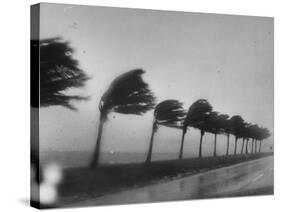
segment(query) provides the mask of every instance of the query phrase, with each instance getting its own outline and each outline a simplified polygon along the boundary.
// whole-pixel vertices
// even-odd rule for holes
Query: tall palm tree
[[[75,88],[79,88],[83,87],[89,78],[85,72],[80,68],[79,61],[74,58],[74,50],[71,44],[59,37],[52,37],[52,38],[37,40],[32,39],[30,44],[31,62],[31,90],[32,94],[30,99],[31,107],[34,108],[56,106],[61,106],[73,110],[77,110],[73,104],[73,100],[87,100],[89,97],[78,95],[71,95],[67,90]],[[38,127],[31,127],[31,163],[35,168],[35,178],[38,184],[40,181],[40,176],[39,159],[38,142],[32,142],[38,140],[34,138],[36,128],[38,131]],[[35,113],[31,112],[32,118]]]
[[[182,131],[182,135],[180,151],[179,158],[182,159],[183,155],[183,150],[185,134],[186,134],[188,127],[193,127],[198,128],[198,127],[204,120],[206,115],[210,113],[212,111],[212,107],[209,102],[205,99],[200,99],[196,101],[189,107],[189,108],[185,119],[183,124]],[[201,133],[201,139],[200,145],[202,142],[202,130]]]
[[[200,137],[199,154],[199,158],[202,158],[202,152],[203,140],[203,136],[204,136],[206,132],[212,132],[212,127],[213,125],[212,120],[213,122],[213,117],[211,116],[216,116],[213,114],[217,112],[210,112],[205,114],[201,117],[201,121],[194,124],[192,126],[200,130]]]
[[[238,139],[242,137],[243,128],[244,124],[244,121],[242,117],[238,115],[234,115],[236,116],[232,116],[230,120],[231,123],[232,133],[235,137],[235,142],[234,155],[238,154],[237,153],[237,145]]]
[[[254,144],[256,139],[257,139],[259,132],[259,126],[256,124],[249,126],[249,130],[251,141],[251,153],[254,153]]]
[[[227,140],[227,144],[226,155],[229,155],[230,139],[229,141],[230,135],[232,132],[231,123],[228,115],[226,115],[224,116],[228,118],[222,120],[223,129],[225,136],[226,134]]]
[[[213,113],[212,112],[213,116],[211,116],[212,122],[212,129],[211,131],[214,135],[214,150],[213,155],[216,156],[217,154],[217,135],[222,133],[226,133],[225,123],[226,123],[229,117],[229,116],[225,114]]]
[[[152,128],[152,132],[150,141],[149,148],[146,160],[146,164],[151,162],[152,154],[153,147],[154,135],[157,130],[161,125],[163,126],[175,128],[182,129],[183,121],[186,115],[186,112],[183,107],[183,103],[179,102],[178,100],[174,100],[170,99],[171,100],[167,100],[163,101],[157,105],[156,106],[154,111],[154,115]]]
[[[251,142],[250,146],[251,144],[251,153],[254,153],[254,140],[256,139],[252,138]]]
[[[246,138],[244,137],[242,137],[242,146],[240,154],[243,154],[244,150],[245,142]]]
[[[259,131],[258,135],[259,143],[259,148],[258,152],[261,152],[261,145],[263,140],[266,139],[271,136],[271,135],[270,131],[266,128],[260,128]]]
[[[110,112],[114,112],[123,114],[127,114],[142,115],[153,108],[155,104],[155,98],[149,87],[147,83],[143,81],[142,76],[145,72],[141,69],[135,69],[120,75],[115,79],[114,79],[107,90],[103,95],[100,101],[99,105],[100,115],[98,132],[97,139],[94,152],[90,166],[94,168],[98,165],[99,159],[101,140],[103,126],[107,119],[107,117]]]
[[[218,112],[212,111],[208,117],[209,129],[207,129],[210,133],[214,134],[214,145],[213,156],[216,157],[217,138],[217,134],[220,133],[220,123],[219,116]]]
[[[206,126],[205,131],[209,132],[210,133],[214,134],[214,145],[213,156],[216,157],[217,153],[217,135],[223,132],[223,127],[222,123],[223,123],[222,119],[226,118],[226,119],[228,118],[224,116],[226,115],[220,114],[217,112],[213,111],[208,115],[208,119],[207,117],[205,125]]]
[[[250,124],[245,122],[244,123],[241,129],[242,144],[241,153],[239,154],[243,154],[244,150],[245,147],[246,150],[246,154],[248,150],[247,144],[248,146],[248,139],[250,136],[249,132],[249,128]]]
[[[246,138],[246,148],[245,153],[248,154],[249,152],[248,148],[249,144],[249,138],[250,137]]]

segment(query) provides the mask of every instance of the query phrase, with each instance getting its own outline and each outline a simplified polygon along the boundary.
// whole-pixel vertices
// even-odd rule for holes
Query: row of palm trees
[[[111,84],[100,100],[99,108],[100,112],[100,119],[96,144],[91,164],[92,168],[98,166],[103,126],[106,121],[109,113],[112,112],[127,114],[142,115],[148,111],[154,109],[154,115],[151,139],[146,160],[147,164],[151,161],[153,146],[154,135],[159,127],[163,126],[176,128],[182,131],[181,145],[179,155],[179,159],[183,158],[184,139],[188,128],[191,127],[200,130],[201,135],[200,140],[199,157],[202,157],[202,153],[203,137],[206,132],[214,134],[214,156],[216,156],[216,147],[217,135],[222,134],[226,135],[227,139],[227,150],[226,155],[229,155],[229,139],[230,135],[235,136],[235,146],[234,154],[237,154],[237,144],[239,139],[242,139],[242,154],[244,150],[248,153],[248,146],[251,138],[252,142],[252,149],[256,152],[261,150],[261,141],[270,136],[268,129],[264,128],[245,122],[241,116],[234,116],[230,118],[228,115],[213,111],[212,107],[207,100],[201,99],[193,103],[188,110],[185,110],[182,103],[176,100],[166,100],[156,105],[156,99],[148,85],[142,78],[144,70],[140,69],[136,69],[125,73],[116,78]],[[34,107],[45,107],[59,105],[76,111],[76,107],[72,103],[73,100],[87,100],[88,97],[76,95],[70,95],[64,92],[66,89],[83,87],[86,81],[90,79],[83,70],[79,68],[79,62],[73,58],[74,50],[69,43],[58,37],[46,39],[31,41],[32,58],[36,58],[32,63],[32,82],[36,82],[39,71],[40,73],[40,105],[36,94],[32,95],[31,104]],[[38,61],[38,47],[40,47],[40,71],[38,69],[38,64],[34,61]],[[257,150],[258,146],[257,141],[259,141],[259,150]],[[35,92],[36,89],[31,89]]]
[[[243,154],[245,148],[245,154],[250,153],[248,148],[250,139],[252,140],[252,147],[251,152],[261,152],[261,141],[270,136],[270,134],[267,128],[262,128],[257,125],[255,125],[245,122],[241,116],[235,115],[230,118],[229,115],[219,113],[212,110],[212,107],[208,101],[204,99],[199,99],[190,106],[188,110],[185,110],[182,103],[177,100],[167,100],[163,101],[156,106],[154,112],[154,117],[151,137],[148,154],[146,160],[147,163],[151,162],[152,151],[154,136],[155,133],[160,126],[172,127],[182,130],[181,147],[180,145],[179,159],[183,159],[183,153],[184,141],[187,130],[190,127],[200,130],[199,159],[202,155],[203,136],[207,132],[214,135],[214,145],[213,156],[217,157],[217,135],[222,134],[227,136],[227,146],[226,155],[229,155],[229,140],[231,133],[235,138],[234,156],[238,153],[237,146],[238,140],[242,138],[242,143],[241,154]]]
[[[214,134],[214,148],[213,155],[217,156],[217,135],[222,134],[226,135],[227,139],[227,148],[226,155],[229,155],[229,141],[230,135],[235,136],[235,141],[234,154],[237,154],[237,144],[239,139],[243,140],[241,153],[244,153],[244,147],[246,144],[246,153],[250,152],[248,148],[250,139],[252,139],[252,152],[261,151],[261,142],[270,136],[269,130],[258,126],[258,125],[245,122],[241,116],[237,115],[230,117],[227,115],[216,112],[208,101],[204,99],[200,99],[194,102],[187,111],[183,106],[183,103],[173,99],[163,101],[156,105],[156,99],[149,87],[142,77],[144,70],[140,69],[135,69],[118,76],[111,84],[102,97],[99,104],[100,115],[100,119],[96,144],[91,164],[92,169],[98,165],[103,127],[110,112],[114,112],[124,114],[142,115],[148,111],[154,108],[154,114],[153,118],[152,131],[149,147],[146,159],[146,163],[150,163],[152,157],[154,136],[157,130],[161,126],[171,127],[182,130],[181,145],[179,155],[179,159],[183,159],[183,153],[184,141],[187,130],[191,127],[200,130],[199,158],[202,158],[202,153],[203,137],[206,132]],[[259,150],[257,150],[259,142]]]

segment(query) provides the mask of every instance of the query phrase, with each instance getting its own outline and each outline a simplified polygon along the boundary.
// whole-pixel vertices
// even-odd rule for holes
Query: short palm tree
[[[156,105],[154,112],[154,116],[153,120],[152,131],[149,147],[148,154],[147,153],[146,163],[150,163],[151,162],[152,154],[153,147],[154,135],[157,130],[159,126],[163,126],[181,129],[182,127],[182,123],[186,115],[186,112],[183,107],[183,103],[182,103],[177,100],[165,100]]]
[[[182,134],[181,145],[180,150],[179,159],[182,159],[183,157],[183,150],[185,134],[186,134],[188,127],[193,127],[197,128],[204,120],[205,116],[211,112],[212,111],[212,107],[209,102],[205,99],[200,99],[196,101],[190,106],[183,124],[182,130],[183,130]]]
[[[103,95],[99,103],[100,117],[97,139],[93,156],[90,166],[93,168],[98,165],[99,159],[101,140],[103,126],[107,119],[109,113],[114,112],[123,114],[127,114],[142,115],[148,111],[154,108],[155,102],[155,98],[149,87],[147,83],[143,81],[142,76],[145,72],[141,69],[136,69],[125,73],[114,79],[107,90]]]

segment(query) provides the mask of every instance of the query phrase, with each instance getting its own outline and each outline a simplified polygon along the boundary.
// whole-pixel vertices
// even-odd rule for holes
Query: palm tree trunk
[[[241,153],[242,154],[243,154],[245,142],[245,138],[243,138],[242,146]]]
[[[183,158],[183,154],[184,140],[186,132],[186,129],[184,128],[182,133],[181,144],[180,148],[179,159],[182,159]]]
[[[230,135],[228,133],[227,138],[227,148],[226,155],[229,155],[229,139]]]
[[[91,169],[92,168],[96,168],[98,166],[100,154],[100,150],[101,142],[103,127],[105,121],[103,117],[102,116],[101,114],[99,125],[98,132],[98,133],[96,141],[95,149],[93,155],[92,160],[90,164]]]
[[[250,152],[254,153],[254,139],[252,139],[252,151]]]
[[[257,140],[255,140],[255,154],[257,151]]]
[[[199,150],[199,158],[202,158],[202,145],[204,133],[204,131],[201,131],[200,143]]]
[[[259,145],[259,152],[261,152],[262,142],[262,140],[260,140]]]
[[[248,148],[249,140],[247,138],[246,145],[246,154],[248,154]]]
[[[234,155],[238,154],[237,153],[237,145],[238,137],[236,135],[235,140],[235,144]]]
[[[216,152],[217,138],[217,134],[214,134],[214,149],[213,156],[216,157],[217,153]]]
[[[149,163],[151,162],[152,154],[153,146],[154,136],[156,129],[156,125],[157,124],[153,123],[152,132],[150,141],[149,148],[147,156],[145,163]]]

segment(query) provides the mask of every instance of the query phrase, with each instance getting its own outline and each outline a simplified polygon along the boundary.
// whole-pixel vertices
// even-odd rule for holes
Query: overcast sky
[[[158,102],[171,98],[183,101],[187,108],[196,100],[200,98],[206,98],[213,105],[214,110],[231,115],[240,115],[248,122],[255,123],[268,128],[273,132],[273,19],[264,17],[235,16],[195,13],[112,8],[63,5],[55,4],[41,4],[41,39],[58,36],[68,41],[76,51],[74,56],[80,63],[80,67],[92,78],[84,88],[76,91],[82,94],[91,96],[90,101],[75,103],[79,111],[75,112],[64,108],[55,106],[41,109],[40,114],[40,142],[42,150],[54,150],[67,151],[74,150],[93,151],[96,138],[99,113],[98,104],[101,96],[113,79],[120,74],[135,68],[142,68],[147,71],[144,77],[157,97]],[[111,114],[109,120],[105,125],[102,141],[102,151],[127,151],[146,152],[151,132],[152,118],[152,110],[143,116]],[[154,151],[159,152],[179,152],[181,131],[163,127],[156,133]],[[199,131],[191,129],[186,136],[185,153],[190,156],[198,155],[199,137]],[[203,153],[208,154],[213,151],[213,135],[205,135]],[[225,151],[225,136],[218,136],[219,152]]]

